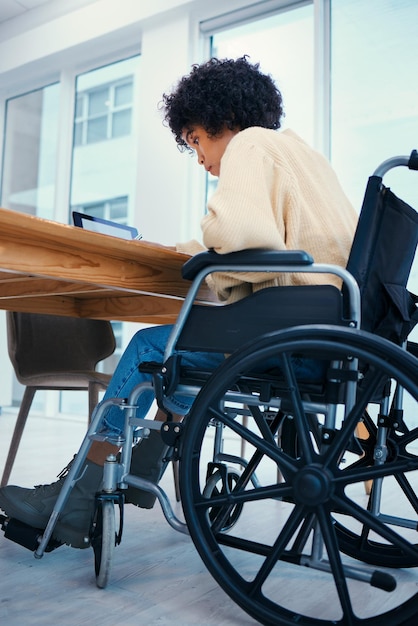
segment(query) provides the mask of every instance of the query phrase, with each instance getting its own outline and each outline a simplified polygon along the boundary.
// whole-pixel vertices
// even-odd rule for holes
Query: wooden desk
[[[152,323],[170,323],[174,321],[190,284],[181,278],[181,268],[188,256],[155,244],[139,241],[129,241],[103,235],[6,209],[0,209],[0,309],[115,320],[122,320]],[[213,301],[213,297],[206,288],[198,295],[204,301]]]

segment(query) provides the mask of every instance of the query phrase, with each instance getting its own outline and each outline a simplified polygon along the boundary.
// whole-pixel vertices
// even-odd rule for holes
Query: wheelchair
[[[93,549],[97,587],[108,585],[116,547],[122,540],[124,491],[129,484],[156,494],[167,522],[177,531],[189,534],[205,566],[224,591],[253,618],[265,625],[331,626],[415,624],[418,607],[418,419],[418,349],[407,337],[418,319],[416,299],[406,288],[418,240],[418,214],[383,185],[382,177],[391,167],[404,166],[418,170],[418,154],[414,150],[409,157],[395,157],[384,162],[369,180],[347,268],[316,263],[305,251],[248,250],[220,256],[210,250],[187,261],[182,274],[192,283],[169,340],[162,363],[145,363],[139,366],[153,377],[133,390],[130,397],[105,400],[96,407],[89,429],[72,465],[45,531],[23,528],[13,520],[2,520],[6,536],[33,550],[36,558],[57,547],[51,534],[93,440],[107,440],[121,447],[120,457],[109,456],[104,469],[103,491],[96,495],[96,511],[89,540]],[[200,285],[210,273],[223,272],[286,272],[335,274],[344,282],[342,290],[328,284],[266,288],[236,303],[219,307],[194,304]],[[156,428],[170,448],[168,460],[179,460],[180,490],[185,523],[178,519],[163,488],[129,473],[133,440],[146,436]],[[210,351],[226,353],[225,361],[213,372],[183,368],[181,351]],[[151,387],[168,420],[162,423],[136,417],[138,397]],[[103,417],[110,406],[119,406],[125,417],[124,433],[117,441],[102,431]],[[193,397],[192,408],[182,423],[176,422],[165,406],[165,399],[173,395]],[[300,364],[316,364],[314,375],[300,374]]]

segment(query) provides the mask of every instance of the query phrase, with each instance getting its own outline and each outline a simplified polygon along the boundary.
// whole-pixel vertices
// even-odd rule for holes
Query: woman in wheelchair
[[[208,203],[208,211],[201,223],[203,246],[194,241],[177,245],[177,250],[192,255],[205,249],[213,249],[220,254],[247,249],[298,249],[308,251],[316,261],[345,267],[357,221],[357,216],[326,159],[290,130],[279,131],[283,114],[281,93],[271,78],[244,57],[236,60],[219,60],[214,58],[199,66],[194,66],[189,74],[181,79],[172,93],[163,95],[162,111],[180,149],[196,154],[199,165],[219,179],[217,189]],[[54,532],[54,540],[84,549],[94,509],[94,497],[102,481],[103,465],[109,453],[117,453],[119,448],[107,442],[94,441],[90,448],[82,475],[73,488]],[[131,390],[142,381],[149,380],[151,375],[140,372],[138,366],[143,361],[162,361],[171,326],[161,326],[142,330],[135,335],[121,358],[104,398],[128,397]],[[65,473],[56,482],[31,489],[8,485],[0,490],[0,507],[6,515],[36,528],[45,529],[64,480]],[[300,275],[251,273],[235,275],[231,273],[208,277],[208,284],[222,302],[234,302],[262,288],[279,285],[323,282],[324,278],[312,273]],[[133,450],[131,472],[158,482],[166,449],[158,431],[153,430],[150,437],[139,443]],[[224,354],[194,352],[185,356],[184,364],[213,370],[223,361]],[[147,508],[152,507],[156,496],[128,487],[126,501]],[[115,406],[106,416],[106,427],[118,435],[123,430],[123,413]],[[153,400],[151,393],[142,395],[139,416],[146,417]],[[189,411],[189,405],[173,399],[172,412],[182,417]],[[340,280],[330,276],[329,283]]]

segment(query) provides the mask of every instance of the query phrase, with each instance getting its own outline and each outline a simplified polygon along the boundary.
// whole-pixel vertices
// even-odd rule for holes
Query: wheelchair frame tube
[[[272,265],[260,266],[255,266],[250,264],[238,266],[229,266],[220,263],[216,265],[211,265],[201,270],[194,279],[184,301],[167,343],[164,355],[164,361],[168,359],[173,353],[179,336],[184,326],[190,310],[196,298],[197,293],[203,280],[210,274],[216,272],[244,272],[293,273],[314,273],[331,274],[339,276],[347,288],[349,296],[349,309],[350,325],[359,328],[361,321],[361,303],[359,287],[354,277],[345,269],[336,265],[326,264],[313,264],[309,266],[282,265],[272,268]],[[223,306],[216,304],[212,306]]]
[[[396,167],[401,166],[406,166],[413,170],[410,166],[410,162],[413,155],[409,156],[398,156],[392,157],[386,160],[379,165],[374,172],[372,176],[377,176],[382,178],[388,171]]]

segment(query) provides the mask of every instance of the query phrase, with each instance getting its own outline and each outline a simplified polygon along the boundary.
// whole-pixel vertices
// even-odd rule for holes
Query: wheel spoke
[[[286,522],[284,527],[279,534],[270,551],[259,570],[248,590],[249,595],[254,595],[259,593],[262,586],[276,564],[282,557],[292,537],[295,533],[300,525],[305,513],[304,507],[299,506],[294,508]]]
[[[354,622],[354,616],[352,604],[341,559],[339,547],[332,520],[328,512],[321,506],[316,511],[322,537],[326,548],[327,554],[338,595],[344,615],[344,625],[351,626]]]
[[[392,545],[398,548],[407,554],[412,556],[418,561],[418,548],[405,539],[399,534],[394,531],[377,517],[364,509],[351,500],[345,497],[335,497],[334,502],[339,511],[343,511],[350,515],[355,519],[362,523],[368,530],[372,530]]]
[[[310,434],[308,420],[304,409],[299,387],[289,353],[282,354],[282,365],[286,381],[288,385],[290,393],[290,399],[292,407],[292,413],[295,423],[300,445],[301,453],[307,463],[313,462],[314,452]]]

